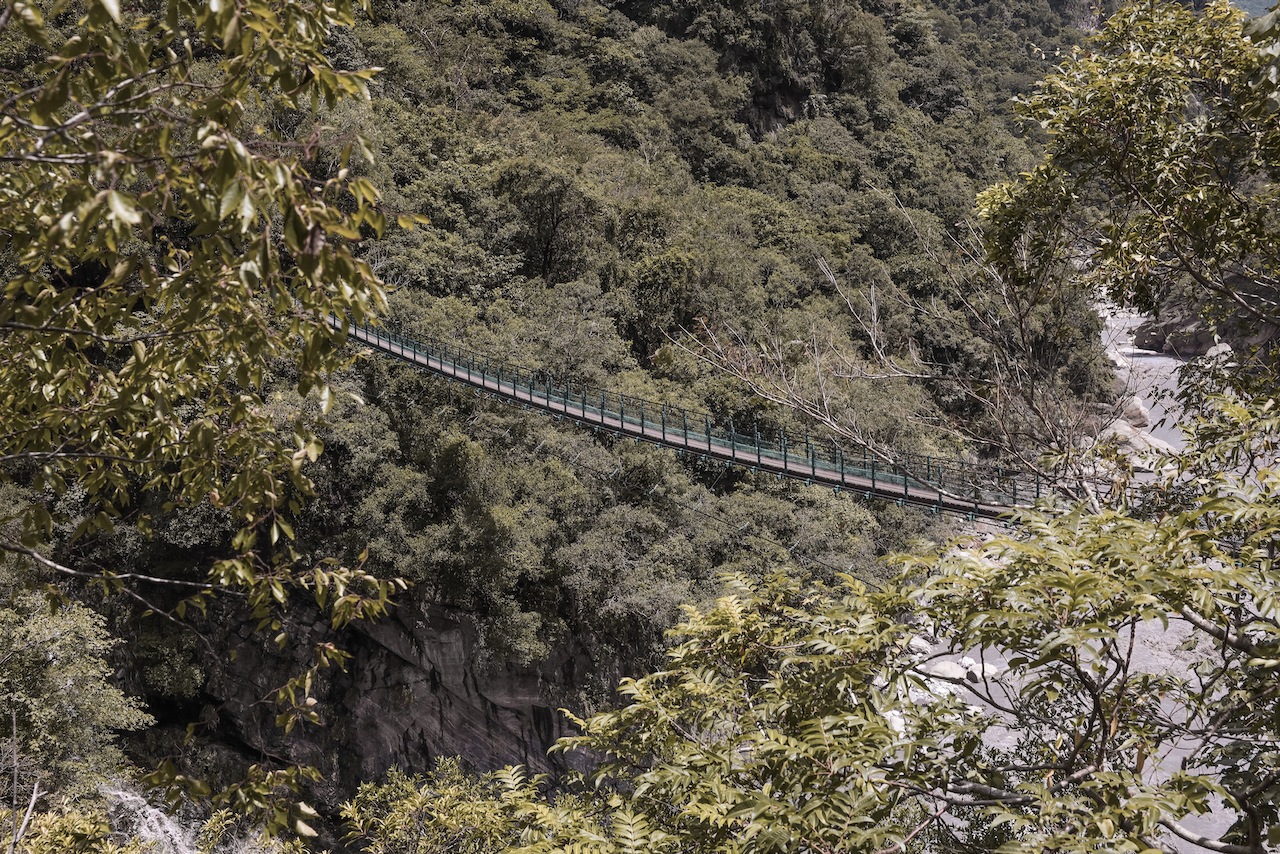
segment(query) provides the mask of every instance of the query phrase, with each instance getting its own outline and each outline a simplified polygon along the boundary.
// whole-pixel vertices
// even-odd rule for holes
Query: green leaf
[[[238,209],[245,198],[244,186],[239,179],[233,179],[227,186],[220,201],[218,219],[222,220]]]
[[[122,23],[120,9],[118,0],[93,0],[103,8],[114,22],[118,24]]]
[[[132,199],[113,190],[107,193],[109,209],[114,217],[130,225],[136,225],[141,222],[141,216],[137,212]]]

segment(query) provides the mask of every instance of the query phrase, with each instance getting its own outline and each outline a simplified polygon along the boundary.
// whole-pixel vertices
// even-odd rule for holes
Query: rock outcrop
[[[1240,316],[1233,316],[1213,325],[1191,311],[1174,313],[1159,320],[1147,320],[1134,330],[1134,344],[1138,348],[1167,354],[1186,359],[1206,354],[1219,342],[1225,342],[1235,350],[1245,350],[1274,341],[1280,333],[1275,326],[1260,326]]]
[[[598,669],[587,649],[577,642],[566,642],[538,665],[483,667],[479,634],[468,617],[437,606],[419,604],[406,596],[393,613],[379,622],[335,633],[314,609],[294,608],[290,642],[281,650],[240,615],[223,612],[214,622],[224,628],[210,632],[214,649],[236,649],[235,660],[206,663],[213,676],[206,686],[203,739],[225,750],[233,746],[245,760],[301,763],[320,769],[323,779],[312,787],[311,797],[321,811],[333,812],[362,782],[379,780],[391,766],[413,773],[429,770],[437,756],[459,756],[476,771],[523,763],[531,773],[561,773],[568,767],[563,756],[548,757],[547,750],[571,729],[559,708],[581,706],[582,677]],[[289,678],[308,667],[316,643],[332,643],[352,654],[344,672],[325,671],[327,679],[315,689],[323,726],[301,725],[287,736],[275,724],[274,691]]]

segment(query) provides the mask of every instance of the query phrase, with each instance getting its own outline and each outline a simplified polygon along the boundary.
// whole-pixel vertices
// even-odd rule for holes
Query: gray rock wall
[[[1280,331],[1272,326],[1260,326],[1239,316],[1231,317],[1217,324],[1211,324],[1200,318],[1198,313],[1187,311],[1156,320],[1149,320],[1138,326],[1134,333],[1134,344],[1141,349],[1164,353],[1186,359],[1206,354],[1219,341],[1227,342],[1234,350],[1244,350],[1273,341]]]
[[[350,796],[360,782],[380,780],[392,765],[412,773],[428,770],[437,757],[458,755],[476,771],[490,770],[510,764],[524,764],[532,773],[561,773],[567,768],[563,756],[547,757],[548,748],[571,730],[560,708],[580,705],[579,677],[597,669],[587,649],[577,642],[555,649],[547,661],[528,667],[504,664],[486,668],[479,663],[479,636],[468,617],[437,606],[416,603],[405,594],[395,612],[380,622],[333,632],[314,610],[293,609],[290,642],[282,651],[242,616],[224,611],[211,622],[220,629],[211,630],[214,649],[237,649],[234,661],[206,661],[211,678],[207,686],[204,740],[236,748],[245,761],[297,762],[317,767],[325,777],[312,791],[317,808],[331,811]],[[301,725],[286,737],[275,724],[274,691],[310,664],[315,643],[331,643],[353,654],[344,672],[328,671],[314,691],[324,726]]]

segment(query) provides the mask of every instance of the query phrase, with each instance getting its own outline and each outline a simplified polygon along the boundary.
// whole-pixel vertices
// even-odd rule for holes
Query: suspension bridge
[[[497,398],[596,430],[673,449],[682,454],[819,485],[858,496],[977,517],[996,518],[1016,506],[1031,504],[1051,485],[1034,473],[916,454],[897,454],[891,459],[878,458],[863,447],[847,450],[831,441],[789,436],[781,431],[766,437],[753,424],[749,434],[732,424],[716,424],[708,414],[553,378],[548,374],[439,341],[418,338],[378,326],[346,324],[348,337],[373,349]],[[345,326],[339,318],[329,318],[336,329]]]

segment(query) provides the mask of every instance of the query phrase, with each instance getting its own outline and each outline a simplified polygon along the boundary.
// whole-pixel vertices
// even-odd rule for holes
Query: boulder
[[[1161,352],[1171,331],[1179,327],[1180,320],[1167,318],[1163,320],[1149,320],[1142,323],[1134,329],[1133,336],[1134,346],[1140,349],[1157,352]]]
[[[908,643],[908,648],[911,652],[923,655],[929,655],[933,650],[933,644],[919,636],[913,636]]]
[[[1202,355],[1216,344],[1217,336],[1215,329],[1197,320],[1170,332],[1165,341],[1161,351],[1166,354],[1185,359]]]
[[[980,665],[976,664],[967,670],[966,675],[966,679],[972,683],[978,683],[986,680],[997,679],[1002,670],[995,665],[990,663],[984,663]]]
[[[1149,472],[1155,471],[1159,455],[1173,453],[1175,449],[1168,443],[1122,420],[1118,420],[1106,428],[1098,437],[1099,442],[1114,442],[1120,451],[1128,455],[1130,463],[1136,471]]]
[[[1205,322],[1195,311],[1188,309],[1158,320],[1148,320],[1136,327],[1133,334],[1134,346],[1140,349],[1164,353],[1185,359],[1206,354],[1224,342],[1236,351],[1245,350],[1274,341],[1280,334],[1280,328],[1273,325],[1261,324],[1241,312],[1214,323]]]
[[[1138,428],[1143,428],[1150,425],[1150,411],[1135,397],[1129,397],[1120,403],[1120,417],[1131,426]]]
[[[1129,453],[1146,453],[1151,452],[1168,453],[1174,450],[1168,443],[1125,421],[1117,421],[1104,429],[1098,438],[1102,441],[1114,441],[1122,451]]]
[[[966,677],[967,669],[962,664],[951,661],[937,661],[926,670],[931,675],[942,679],[957,680],[961,680]]]

